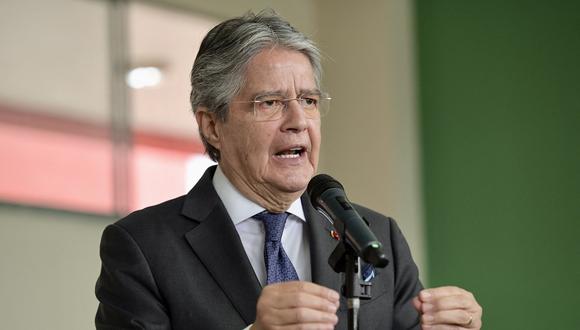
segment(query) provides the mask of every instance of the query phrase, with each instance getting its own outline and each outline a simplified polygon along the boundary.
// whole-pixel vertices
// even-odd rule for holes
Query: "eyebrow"
[[[272,96],[281,96],[285,98],[287,94],[281,90],[272,90],[270,91],[265,91],[259,92],[253,95],[253,99],[261,97]],[[317,88],[315,89],[304,89],[300,90],[297,96],[306,95],[320,95],[323,93]]]

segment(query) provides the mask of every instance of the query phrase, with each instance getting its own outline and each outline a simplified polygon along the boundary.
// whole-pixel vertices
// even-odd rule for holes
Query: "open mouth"
[[[289,149],[278,152],[275,155],[276,157],[281,158],[287,159],[298,158],[306,151],[306,148],[301,146],[297,146],[299,147],[294,147]]]

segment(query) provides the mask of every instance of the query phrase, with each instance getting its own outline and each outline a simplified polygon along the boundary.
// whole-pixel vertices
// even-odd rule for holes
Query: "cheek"
[[[227,153],[229,156],[229,161],[236,164],[241,165],[240,163],[246,163],[250,161],[252,152],[252,145],[250,137],[250,134],[243,134],[243,132],[249,132],[250,128],[244,127],[243,123],[231,121],[227,124],[222,131],[222,138],[220,142],[222,146],[222,153]]]
[[[314,124],[309,133],[310,134],[310,138],[312,145],[313,148],[317,153],[320,148],[321,142],[321,135],[320,124],[319,122],[315,124]]]
[[[238,143],[242,146],[245,153],[244,157],[246,161],[259,163],[263,163],[269,159],[270,153],[270,147],[273,134],[268,130],[257,125],[249,125],[242,130],[247,134],[240,134]]]

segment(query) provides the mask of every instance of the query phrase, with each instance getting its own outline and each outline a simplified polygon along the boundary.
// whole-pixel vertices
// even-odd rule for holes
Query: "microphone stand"
[[[344,273],[344,282],[342,288],[342,295],[347,299],[348,309],[348,330],[358,330],[358,324],[360,303],[360,299],[367,300],[371,298],[371,283],[363,280],[360,271],[360,259],[354,250],[344,238],[343,233],[340,233],[340,242],[330,256],[328,262],[335,272],[340,273]]]

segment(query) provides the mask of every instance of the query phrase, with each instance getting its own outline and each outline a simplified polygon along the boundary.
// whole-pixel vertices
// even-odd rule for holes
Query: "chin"
[[[290,193],[300,192],[301,193],[306,190],[308,184],[313,174],[302,174],[300,175],[291,175],[280,178],[279,184],[280,190]]]

